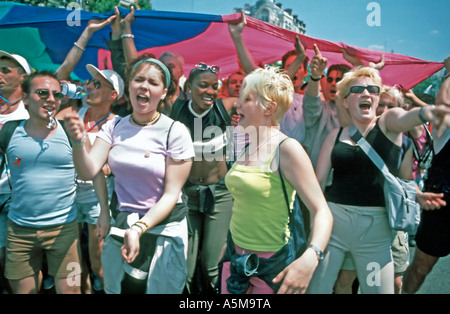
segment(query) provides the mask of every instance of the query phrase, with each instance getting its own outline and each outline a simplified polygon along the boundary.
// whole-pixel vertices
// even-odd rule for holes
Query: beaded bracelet
[[[79,49],[83,51],[85,51],[85,48],[82,47],[75,42],[74,41],[74,46]]]
[[[84,142],[85,144],[86,138],[86,133],[84,133],[82,139],[79,141],[77,141],[73,140],[72,143],[73,146],[83,146]]]
[[[146,223],[143,221],[140,220],[135,223],[136,224],[141,224],[145,226],[146,230],[145,231],[149,230],[150,228],[147,223]]]

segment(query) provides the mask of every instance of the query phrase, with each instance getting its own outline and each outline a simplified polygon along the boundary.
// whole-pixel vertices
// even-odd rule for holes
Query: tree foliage
[[[98,13],[103,13],[113,11],[115,6],[120,6],[120,0],[84,0],[80,1],[74,0],[19,0],[14,2],[16,2],[30,5],[52,7],[66,7],[72,2],[76,2],[82,5],[80,9]],[[151,5],[149,0],[135,0],[135,7],[144,10],[151,10]],[[126,8],[126,6],[122,6]]]

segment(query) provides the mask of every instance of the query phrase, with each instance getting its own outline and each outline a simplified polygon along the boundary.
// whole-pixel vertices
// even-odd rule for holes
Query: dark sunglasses
[[[206,64],[202,62],[195,65],[196,68],[202,70],[208,70],[208,69],[217,74],[220,73],[221,70],[220,67],[219,67],[215,65],[209,66]]]
[[[90,85],[88,84],[93,83],[93,85],[95,89],[99,89],[102,85],[102,82],[98,79],[90,79],[86,81],[86,85]],[[111,86],[106,85],[106,86],[112,88],[110,89],[115,89]]]
[[[372,94],[376,94],[378,95],[380,91],[380,87],[375,85],[371,85],[367,86],[352,86],[349,91],[345,97],[345,98],[349,96],[350,93],[355,93],[359,94],[363,93],[366,88],[368,92]]]
[[[40,89],[38,90],[37,90],[33,93],[36,93],[39,97],[40,98],[45,100],[49,98],[50,94],[49,90],[45,89]],[[52,93],[54,98],[59,101],[63,99],[64,98],[64,94],[61,92],[57,91],[53,91]]]
[[[331,77],[327,77],[327,82],[331,84],[334,80],[336,84],[342,80],[342,77],[337,77],[335,78]]]

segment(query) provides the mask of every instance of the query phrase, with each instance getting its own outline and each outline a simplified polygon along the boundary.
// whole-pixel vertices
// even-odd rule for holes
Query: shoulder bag
[[[414,232],[417,228],[418,216],[420,212],[419,204],[416,201],[416,185],[414,181],[410,180],[406,180],[396,177],[390,173],[388,168],[382,159],[362,135],[354,126],[350,126],[349,129],[351,138],[355,141],[381,171],[385,178],[383,186],[386,208],[390,227],[394,230],[409,232]]]

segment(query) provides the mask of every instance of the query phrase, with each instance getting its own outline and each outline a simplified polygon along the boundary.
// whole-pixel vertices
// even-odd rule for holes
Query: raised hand
[[[246,25],[247,24],[245,14],[243,10],[241,12],[241,20],[239,23],[235,24],[233,24],[229,23],[228,25],[229,31],[231,35],[235,35],[242,34],[242,32]]]
[[[327,58],[323,57],[319,49],[315,43],[313,47],[314,47],[315,55],[311,60],[310,64],[311,70],[311,75],[316,78],[321,76],[326,67],[328,62]]]
[[[84,123],[83,122],[76,111],[73,111],[68,113],[64,116],[64,120],[65,122],[64,126],[70,138],[74,141],[82,141],[85,133],[84,127]]]
[[[116,15],[113,15],[106,19],[102,19],[90,20],[88,23],[87,27],[90,31],[95,32],[103,28],[111,23],[116,17]]]
[[[297,55],[297,57],[303,61],[306,57],[306,53],[303,45],[302,44],[300,39],[298,35],[296,35],[296,41],[294,45]]]

